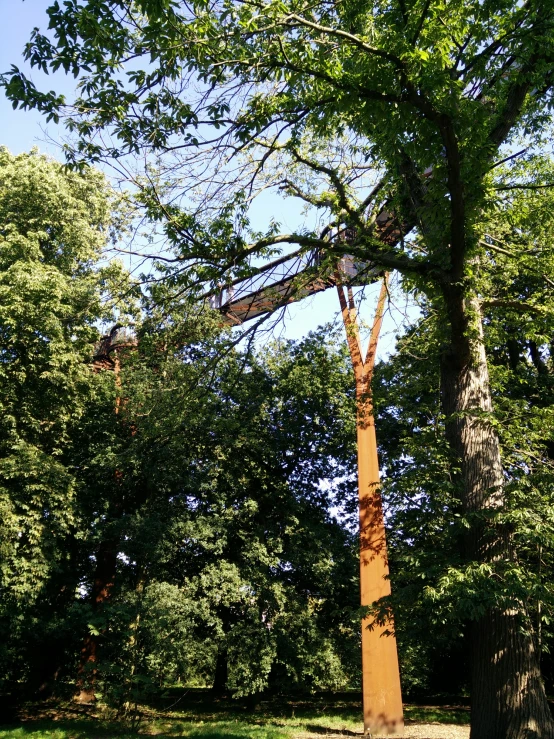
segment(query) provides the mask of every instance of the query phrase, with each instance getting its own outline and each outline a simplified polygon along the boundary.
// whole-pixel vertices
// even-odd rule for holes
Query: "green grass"
[[[117,727],[113,727],[91,720],[80,720],[70,719],[57,721],[49,720],[31,720],[24,723],[10,727],[0,728],[0,738],[5,739],[99,739],[105,739],[116,736],[120,739],[130,738],[137,735],[118,731]]]
[[[159,739],[182,737],[189,739],[290,739],[301,733],[321,734],[342,733],[346,736],[362,733],[361,709],[357,696],[344,694],[337,696],[322,694],[299,699],[260,701],[255,705],[227,700],[214,701],[208,693],[179,689],[170,691],[155,705],[143,707],[143,718],[138,733],[142,736],[155,736]],[[10,726],[0,727],[0,739],[130,739],[137,736],[136,732],[128,731],[118,723],[105,720],[99,715],[83,715],[70,706],[51,705],[30,707],[26,712],[26,720]],[[423,722],[464,724],[469,722],[469,711],[459,707],[417,706],[409,705],[405,707],[406,722]]]
[[[153,735],[160,739],[178,737],[186,737],[192,739],[287,739],[289,733],[273,726],[258,726],[245,722],[213,722],[204,725],[200,722],[194,723],[170,720],[145,723],[139,730],[140,735]],[[111,737],[118,739],[135,739],[138,733],[126,731],[117,724],[79,720],[62,720],[58,721],[42,720],[40,721],[29,721],[12,727],[0,728],[0,739],[107,739]]]
[[[428,723],[445,723],[461,725],[469,724],[470,718],[470,713],[468,709],[458,707],[422,706],[409,705],[404,708],[405,721]]]

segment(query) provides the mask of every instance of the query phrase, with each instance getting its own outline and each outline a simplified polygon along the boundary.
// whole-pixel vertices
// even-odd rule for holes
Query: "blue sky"
[[[4,21],[0,26],[0,71],[7,71],[13,64],[26,71],[30,77],[36,81],[46,79],[49,89],[59,84],[69,91],[73,89],[73,79],[67,79],[62,75],[57,76],[56,82],[35,71],[31,71],[23,59],[23,50],[34,26],[46,29],[48,20],[46,10],[50,3],[46,0],[0,0],[0,18]],[[56,148],[40,140],[45,138],[42,129],[47,129],[50,136],[57,138],[57,127],[52,124],[46,126],[40,115],[32,111],[14,111],[4,96],[0,95],[1,144],[7,147],[13,154],[28,150],[33,146],[38,146],[43,151],[56,155]]]
[[[51,0],[0,0],[0,17],[4,22],[0,27],[0,71],[7,71],[12,64],[18,66],[40,86],[70,95],[74,88],[74,78],[59,74],[49,77],[28,67],[22,58],[23,50],[34,26],[46,30],[48,19],[45,11]],[[13,154],[27,151],[35,146],[57,158],[62,158],[58,146],[64,133],[54,123],[46,124],[42,116],[33,111],[14,111],[10,103],[0,93],[0,145],[5,145]],[[321,324],[338,320],[338,299],[334,288],[307,299],[287,309],[285,319],[273,330],[276,336],[298,339]],[[268,221],[272,216],[288,232],[303,225],[305,217],[301,215],[300,210],[290,199],[268,197],[259,203],[255,221]],[[406,313],[405,300],[396,290],[394,303],[384,323],[379,352],[381,356],[393,350],[396,333],[401,332]],[[362,309],[362,319],[370,322],[379,286],[370,286],[364,291],[367,296]],[[414,316],[414,309],[410,308],[407,315]],[[268,340],[266,335],[259,340]]]

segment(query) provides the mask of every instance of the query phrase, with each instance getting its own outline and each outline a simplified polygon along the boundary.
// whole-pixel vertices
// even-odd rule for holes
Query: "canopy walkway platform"
[[[383,272],[381,268],[375,268],[367,263],[357,261],[353,256],[347,255],[343,256],[337,265],[337,270],[327,275],[322,275],[318,269],[323,256],[319,250],[314,250],[303,255],[284,256],[265,265],[252,277],[237,280],[223,287],[210,297],[210,306],[220,312],[225,322],[230,325],[238,325],[309,296],[326,290],[336,285],[338,280],[341,284],[353,286],[369,284],[379,279]],[[395,245],[402,237],[403,230],[389,212],[384,210],[377,216],[374,227],[376,237],[384,244]],[[329,240],[338,240],[348,243],[354,239],[355,233],[350,229],[346,228],[329,235]]]

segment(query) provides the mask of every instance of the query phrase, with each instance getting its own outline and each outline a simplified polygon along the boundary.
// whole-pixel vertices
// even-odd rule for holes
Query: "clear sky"
[[[46,10],[52,0],[0,0],[0,18],[3,22],[0,26],[0,71],[7,71],[11,65],[16,65],[41,86],[71,95],[75,83],[73,78],[60,74],[49,77],[35,70],[31,71],[21,55],[35,25],[45,31],[48,21]],[[58,158],[62,158],[57,144],[64,133],[53,123],[46,124],[42,116],[33,111],[13,110],[10,104],[0,92],[0,145],[4,145],[13,153],[28,151],[34,146]],[[338,320],[338,299],[335,289],[330,289],[321,294],[303,300],[287,309],[285,320],[275,328],[274,334],[282,337],[298,339],[321,324]],[[289,199],[270,197],[260,202],[255,221],[266,222],[272,217],[288,232],[304,224],[304,219],[295,203]],[[413,308],[406,310],[405,300],[398,291],[393,291],[395,297],[384,323],[379,352],[381,356],[393,350],[396,333],[402,332],[402,325],[407,317],[413,317],[416,313]],[[379,286],[370,286],[363,291],[367,297],[362,308],[362,319],[367,322],[371,320]]]
[[[0,0],[0,71],[5,72],[13,65],[22,69],[35,81],[46,79],[49,89],[62,84],[65,91],[71,91],[74,86],[73,78],[66,79],[64,75],[57,75],[55,81],[29,68],[23,59],[23,49],[30,36],[33,27],[38,26],[45,31],[48,20],[46,9],[51,3],[47,0]],[[50,137],[57,139],[57,126],[51,124],[47,126],[40,115],[32,111],[14,111],[10,103],[0,94],[0,123],[1,143],[14,153],[26,151],[35,146],[56,156],[56,147],[45,143],[44,131],[46,128]]]

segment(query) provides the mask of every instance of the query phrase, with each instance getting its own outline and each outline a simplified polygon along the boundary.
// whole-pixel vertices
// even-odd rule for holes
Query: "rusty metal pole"
[[[371,389],[371,383],[377,346],[387,294],[387,278],[382,285],[367,353],[364,359],[360,342],[357,316],[351,289],[347,288],[347,296],[337,278],[337,286],[356,383],[359,509],[360,532],[360,590],[362,606],[369,606],[391,593],[384,523],[379,485],[379,468]],[[393,734],[402,731],[404,724],[396,638],[392,632],[393,623],[378,624],[369,616],[362,621],[362,678],[364,734],[375,732]]]

